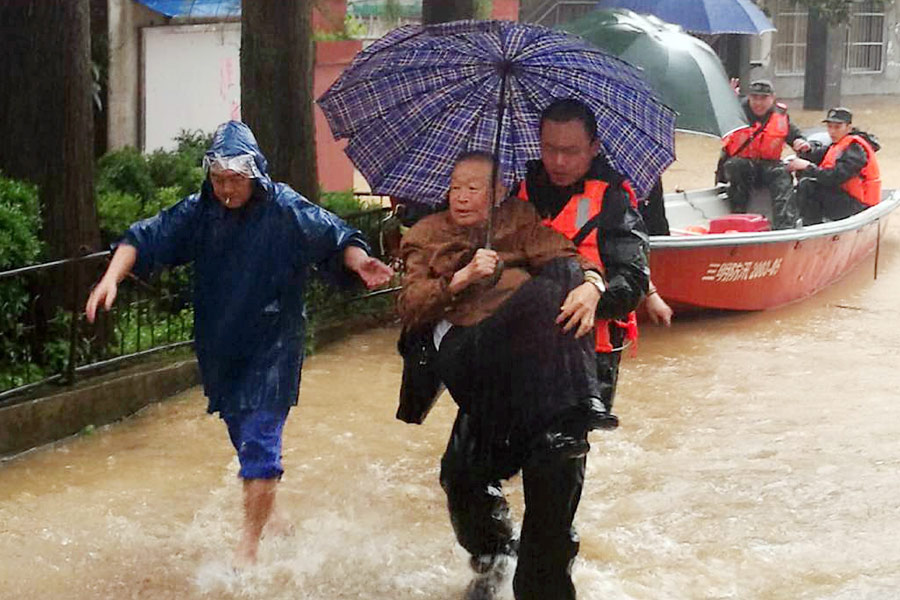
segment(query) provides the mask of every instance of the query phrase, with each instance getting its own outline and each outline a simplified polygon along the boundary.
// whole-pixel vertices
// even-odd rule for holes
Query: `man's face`
[[[774,94],[754,94],[752,93],[748,95],[748,101],[751,111],[758,117],[762,117],[771,109],[775,102],[775,98]]]
[[[211,168],[209,175],[210,181],[213,187],[214,195],[226,208],[235,209],[242,207],[250,200],[253,192],[253,180],[232,170],[222,170]]]
[[[492,173],[492,166],[489,161],[475,160],[465,160],[456,165],[452,174],[449,195],[449,203],[451,218],[455,224],[466,227],[477,225],[486,221],[490,207],[490,184]]]
[[[566,187],[579,181],[589,172],[591,164],[599,149],[599,141],[591,139],[583,123],[578,120],[561,122],[545,120],[541,128],[541,160],[552,184],[559,187]]]
[[[837,142],[850,133],[853,124],[840,122],[827,122],[826,125],[828,133],[833,143]]]

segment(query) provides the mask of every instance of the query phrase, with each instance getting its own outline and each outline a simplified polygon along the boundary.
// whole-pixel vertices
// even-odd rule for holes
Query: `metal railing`
[[[72,385],[82,375],[121,368],[124,363],[153,354],[174,351],[193,344],[192,269],[186,266],[165,271],[149,283],[130,276],[121,284],[115,304],[109,312],[101,312],[93,325],[86,322],[84,307],[89,292],[108,264],[110,252],[104,251],[77,258],[61,260],[0,272],[0,407],[20,401],[47,384]],[[383,256],[382,232],[391,208],[380,207],[343,216],[344,220],[363,231],[372,243],[374,253]],[[339,303],[311,298],[310,313],[335,311],[332,305],[375,298],[394,292],[396,287],[365,294],[342,294]]]

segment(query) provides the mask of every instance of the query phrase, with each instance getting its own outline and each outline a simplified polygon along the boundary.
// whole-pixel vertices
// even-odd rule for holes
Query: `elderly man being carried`
[[[604,289],[599,267],[580,257],[570,240],[544,226],[532,205],[512,198],[494,209],[492,249],[485,249],[494,157],[472,152],[459,158],[452,175],[448,210],[424,218],[405,235],[402,250],[407,270],[398,308],[406,328],[433,327],[437,370],[460,409],[441,466],[441,483],[447,495],[451,521],[460,544],[470,553],[475,576],[467,591],[467,598],[493,598],[510,558],[518,552],[519,559],[513,583],[516,599],[576,598],[569,570],[580,545],[572,526],[583,483],[589,430],[616,427],[617,421],[602,405],[595,366],[593,336],[595,314],[577,300],[583,293],[598,297]],[[522,470],[527,505],[520,540],[516,542],[500,483]],[[498,185],[497,200],[506,192]]]

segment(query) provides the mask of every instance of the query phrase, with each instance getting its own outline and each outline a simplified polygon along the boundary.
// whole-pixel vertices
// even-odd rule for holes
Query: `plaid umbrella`
[[[408,26],[396,29],[361,52],[331,88],[318,101],[336,138],[348,138],[346,153],[376,193],[432,204],[444,201],[455,157],[466,151],[490,151],[499,157],[505,184],[524,177],[526,161],[540,158],[539,119],[542,110],[559,98],[577,98],[593,108],[603,151],[612,166],[630,178],[640,195],[648,193],[660,175],[674,159],[674,112],[660,102],[637,69],[567,33],[504,21],[462,21],[429,26]]]

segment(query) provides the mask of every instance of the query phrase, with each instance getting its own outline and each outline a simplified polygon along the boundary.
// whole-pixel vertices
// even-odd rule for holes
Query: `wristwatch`
[[[595,286],[601,295],[606,292],[606,287],[602,277],[598,272],[592,270],[584,271],[584,278],[585,282],[590,283]]]

